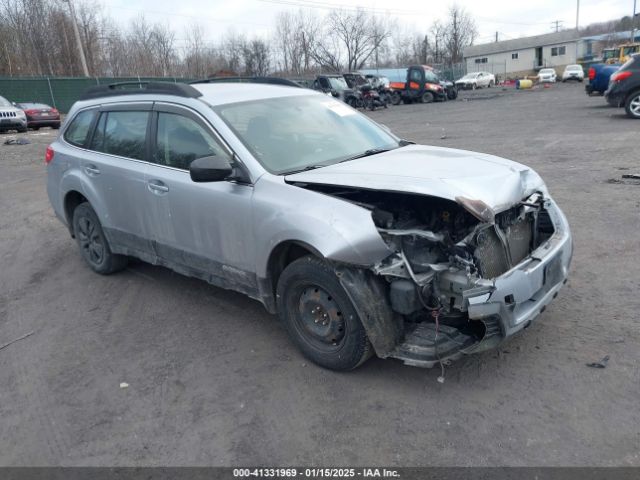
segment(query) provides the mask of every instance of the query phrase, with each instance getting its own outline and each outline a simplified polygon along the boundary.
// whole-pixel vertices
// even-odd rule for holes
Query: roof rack
[[[147,94],[160,94],[171,95],[190,98],[198,98],[203,94],[193,87],[184,83],[163,82],[137,81],[122,82],[105,85],[99,85],[91,87],[84,91],[80,98],[82,100],[113,96]],[[129,88],[134,86],[139,88]]]
[[[292,80],[276,77],[252,76],[254,77],[240,76],[233,77],[217,77],[193,81],[189,84],[218,83],[252,83],[269,84],[302,88],[300,84]]]

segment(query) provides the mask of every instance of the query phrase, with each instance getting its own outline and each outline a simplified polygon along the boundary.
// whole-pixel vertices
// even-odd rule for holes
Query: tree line
[[[321,71],[344,71],[370,67],[397,67],[415,63],[461,63],[463,49],[474,42],[477,35],[476,23],[466,10],[456,5],[450,6],[446,20],[436,21],[422,33],[401,26],[397,20],[362,9],[332,10],[324,14],[312,9],[279,12],[269,35],[252,37],[230,29],[214,42],[206,36],[204,23],[193,23],[178,33],[166,23],[148,21],[143,15],[123,27],[119,25],[92,0],[74,0],[75,14],[90,76],[157,76],[202,78],[223,72],[244,75],[263,75],[276,74],[302,76]],[[45,0],[0,0],[0,75],[82,76],[83,72],[68,2]]]

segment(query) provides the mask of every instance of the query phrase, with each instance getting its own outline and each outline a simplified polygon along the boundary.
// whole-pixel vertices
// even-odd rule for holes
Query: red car
[[[36,130],[42,127],[48,126],[54,129],[60,128],[61,121],[59,111],[55,108],[42,103],[25,102],[21,103],[16,103],[17,107],[22,109],[25,113],[27,118],[27,127]]]

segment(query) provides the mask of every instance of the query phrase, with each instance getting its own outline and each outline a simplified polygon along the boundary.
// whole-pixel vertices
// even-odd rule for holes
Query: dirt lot
[[[607,182],[625,173],[640,172],[638,149],[640,122],[626,119],[622,110],[609,109],[602,98],[586,98],[581,85],[556,85],[549,89],[517,92],[494,89],[464,93],[458,101],[441,104],[400,106],[370,115],[413,141],[492,153],[532,165],[544,178],[572,224],[575,249],[571,279],[554,303],[529,329],[498,351],[465,358],[448,368],[444,385],[436,381],[439,371],[408,367],[396,361],[374,359],[352,373],[340,374],[320,369],[302,358],[276,320],[255,301],[160,268],[135,262],[126,272],[109,277],[98,276],[83,265],[74,242],[52,213],[45,192],[44,150],[54,132],[30,133],[31,146],[0,146],[0,345],[33,331],[31,336],[0,350],[0,465],[375,465],[640,465],[640,364],[639,331],[640,185]],[[607,355],[611,358],[605,370],[585,366]]]

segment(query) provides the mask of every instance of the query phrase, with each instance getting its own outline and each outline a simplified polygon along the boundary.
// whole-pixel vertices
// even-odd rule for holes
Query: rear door
[[[101,108],[93,134],[89,142],[89,151],[82,156],[81,169],[87,184],[94,192],[100,204],[94,208],[103,212],[101,222],[115,252],[133,255],[148,261],[153,261],[153,252],[149,232],[146,228],[145,195],[145,175],[149,153],[147,140],[152,102],[136,103],[111,104]]]
[[[162,262],[174,269],[185,274],[202,278],[214,284],[251,294],[255,293],[256,286],[255,269],[255,254],[252,236],[252,213],[251,202],[254,186],[228,181],[205,183],[196,183],[191,180],[189,172],[190,163],[195,159],[215,155],[232,160],[230,150],[226,147],[206,120],[195,111],[176,105],[155,103],[153,115],[152,126],[152,162],[146,175],[146,204],[149,215],[146,219],[146,225],[152,232],[156,250]]]

